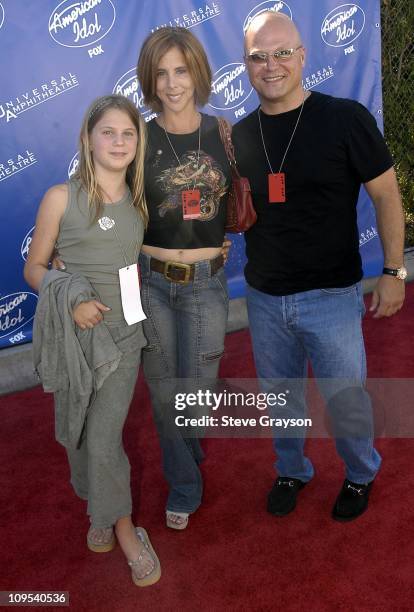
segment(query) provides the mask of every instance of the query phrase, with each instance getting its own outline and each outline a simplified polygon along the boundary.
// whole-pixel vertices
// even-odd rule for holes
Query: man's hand
[[[75,322],[81,329],[92,328],[103,320],[102,312],[110,311],[111,309],[103,304],[96,300],[90,300],[92,301],[83,302],[76,307],[73,312],[73,317]]]
[[[399,311],[403,304],[405,296],[405,286],[404,282],[389,275],[382,275],[379,279],[373,293],[369,311],[374,313],[372,318],[390,317]]]
[[[225,237],[223,242],[221,254],[222,254],[224,261],[224,263],[226,263],[228,258],[229,251],[232,244],[232,242],[228,239]]]
[[[384,252],[384,266],[392,268],[398,268],[403,264],[404,250],[404,214],[394,169],[390,168],[381,175],[366,183],[365,187],[375,206],[379,234]],[[374,313],[374,318],[389,317],[399,311],[403,304],[405,293],[404,282],[389,275],[382,275],[379,279],[373,293],[370,311]]]

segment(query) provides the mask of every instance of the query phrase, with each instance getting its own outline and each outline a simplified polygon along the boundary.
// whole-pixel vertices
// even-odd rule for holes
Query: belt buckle
[[[181,284],[186,284],[190,281],[191,268],[190,264],[174,262],[172,261],[166,261],[164,269],[164,276],[167,280]],[[185,275],[183,280],[177,280],[172,278],[167,274],[172,267],[176,268],[180,268],[185,270]]]

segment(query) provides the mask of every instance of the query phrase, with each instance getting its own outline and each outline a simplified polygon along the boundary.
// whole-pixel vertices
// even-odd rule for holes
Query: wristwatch
[[[407,276],[407,270],[404,265],[399,268],[390,268],[384,267],[383,270],[383,274],[391,275],[395,277],[400,280],[405,280]]]

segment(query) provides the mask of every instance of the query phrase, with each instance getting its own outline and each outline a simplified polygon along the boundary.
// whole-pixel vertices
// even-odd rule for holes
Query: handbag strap
[[[231,124],[227,120],[222,117],[217,118],[220,136],[228,159],[230,166],[232,174],[236,176],[236,177],[240,177],[240,175],[237,168],[234,150],[234,146],[232,142],[231,135]]]

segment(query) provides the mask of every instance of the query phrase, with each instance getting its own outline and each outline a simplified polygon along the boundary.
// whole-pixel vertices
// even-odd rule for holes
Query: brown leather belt
[[[186,284],[189,282],[194,280],[195,272],[197,263],[190,264],[168,261],[167,262],[161,261],[151,257],[150,264],[151,270],[163,274],[166,279],[172,282],[182,284]],[[224,264],[223,256],[220,255],[209,261],[210,267],[210,273],[212,277]]]

